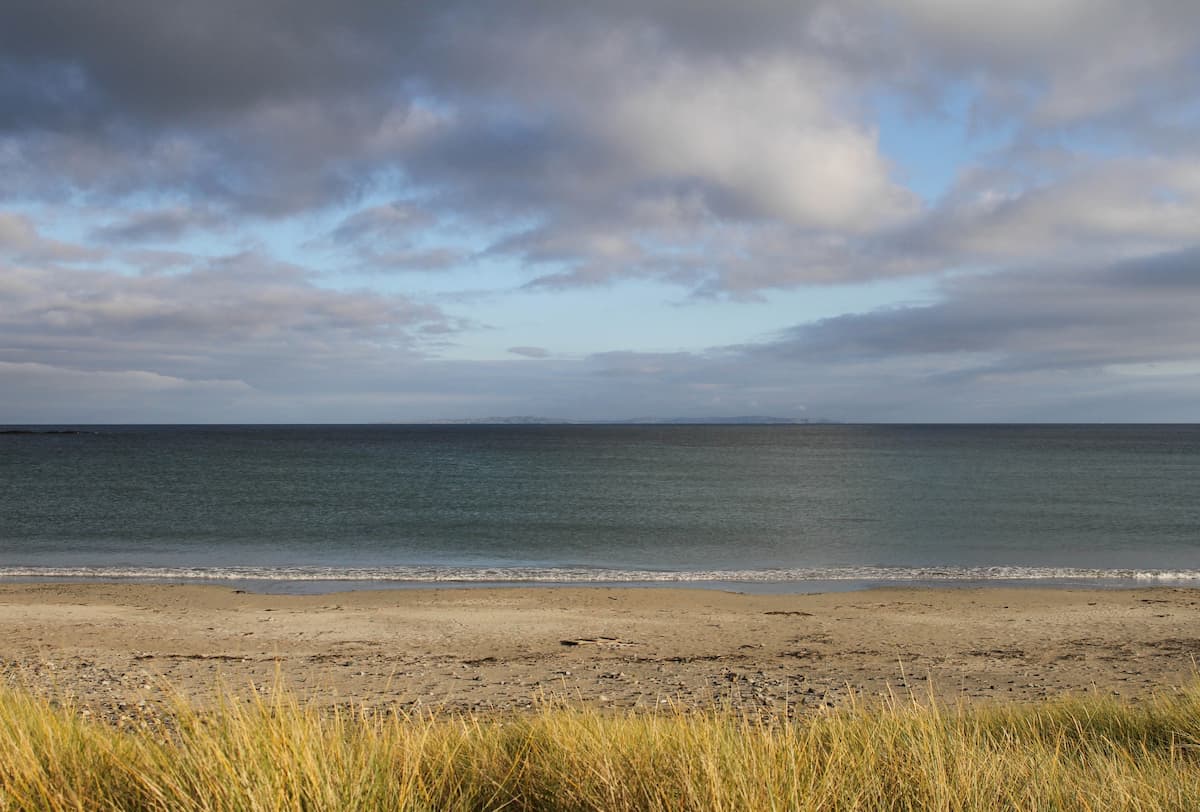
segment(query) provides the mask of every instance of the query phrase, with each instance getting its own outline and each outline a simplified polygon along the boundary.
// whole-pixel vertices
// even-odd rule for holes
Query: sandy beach
[[[77,700],[86,712],[120,720],[153,710],[168,685],[203,705],[221,682],[238,694],[268,690],[278,677],[297,692],[318,702],[481,711],[523,709],[549,698],[619,709],[729,702],[745,710],[792,714],[843,703],[851,691],[869,698],[890,691],[946,698],[1032,700],[1070,692],[1100,691],[1133,698],[1191,682],[1200,646],[1200,591],[1179,589],[1095,590],[1000,588],[885,589],[812,595],[750,595],[699,589],[559,588],[378,590],[303,596],[253,594],[220,587],[82,583],[0,584],[0,671],[9,682]]]

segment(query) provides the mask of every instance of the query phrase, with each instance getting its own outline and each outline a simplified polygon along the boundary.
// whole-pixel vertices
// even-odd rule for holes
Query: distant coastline
[[[742,416],[666,417],[606,418],[568,418],[533,416],[492,416],[479,418],[439,419],[418,422],[425,425],[789,425],[838,424],[843,421],[824,418],[808,418],[744,415]],[[417,424],[409,421],[384,421],[386,425]]]

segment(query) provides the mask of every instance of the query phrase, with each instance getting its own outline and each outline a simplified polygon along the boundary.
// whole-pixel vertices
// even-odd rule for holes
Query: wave
[[[576,567],[530,567],[508,566],[486,567],[442,566],[339,567],[309,566],[277,567],[224,567],[0,566],[0,579],[151,580],[155,581],[370,582],[424,583],[546,583],[569,584],[606,583],[664,583],[751,582],[776,583],[823,581],[897,582],[1056,581],[1200,582],[1200,569],[1111,569],[1005,566],[971,567],[919,567],[873,566],[718,570],[664,570]]]

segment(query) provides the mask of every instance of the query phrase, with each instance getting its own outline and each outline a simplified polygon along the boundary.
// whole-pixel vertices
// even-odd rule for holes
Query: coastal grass
[[[908,698],[817,713],[792,720],[765,720],[722,709],[700,712],[605,713],[549,703],[533,713],[486,716],[445,713],[419,714],[319,708],[282,689],[249,701],[226,694],[217,706],[197,711],[181,699],[162,725],[125,729],[83,717],[78,710],[21,690],[0,689],[0,810],[457,810],[682,810],[821,810],[854,809],[921,810],[1200,809],[1200,688],[1162,695],[1134,704],[1095,694],[1034,704],[949,706]]]

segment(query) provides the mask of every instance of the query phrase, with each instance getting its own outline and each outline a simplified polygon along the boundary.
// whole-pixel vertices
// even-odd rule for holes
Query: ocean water
[[[694,583],[764,590],[804,590],[879,583],[1030,582],[1064,584],[1200,583],[1200,427],[1194,426],[183,426],[39,428],[32,433],[0,433],[0,579],[82,578],[228,582],[279,590],[443,583]]]

